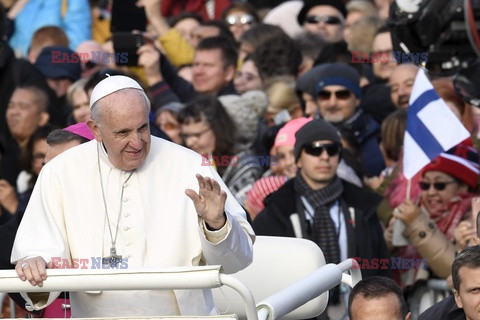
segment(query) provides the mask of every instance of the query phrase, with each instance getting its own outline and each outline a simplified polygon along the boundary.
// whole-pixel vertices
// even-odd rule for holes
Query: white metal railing
[[[361,279],[357,261],[353,259],[348,259],[338,265],[330,264],[324,266],[296,282],[256,304],[250,290],[241,282],[233,276],[221,273],[220,266],[190,267],[182,267],[166,269],[126,269],[122,270],[62,269],[48,269],[48,279],[44,282],[42,287],[32,286],[26,281],[21,281],[14,270],[0,270],[0,292],[37,292],[70,291],[138,290],[196,289],[216,288],[224,285],[230,287],[239,293],[244,303],[248,320],[255,320],[278,319],[317,296],[337,285],[342,281],[352,286]],[[349,270],[352,274],[350,278],[345,276],[344,272]]]

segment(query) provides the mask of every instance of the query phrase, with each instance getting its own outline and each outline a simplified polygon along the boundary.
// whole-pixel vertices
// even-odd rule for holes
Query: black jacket
[[[421,314],[419,316],[418,320],[429,320],[433,319],[438,320],[465,320],[466,318],[465,314],[463,309],[457,307],[455,300],[453,295],[452,295],[437,303],[429,308]]]
[[[359,257],[363,259],[371,259],[375,258],[384,259],[390,259],[390,255],[386,247],[381,226],[377,217],[376,210],[382,199],[381,196],[342,180],[344,190],[340,200],[342,209],[347,225],[348,257]],[[301,203],[300,196],[294,191],[294,179],[286,182],[280,189],[268,196],[265,202],[265,209],[253,220],[253,227],[257,235],[296,237],[289,217],[293,214],[302,211],[299,215],[300,219],[304,219],[303,206]],[[391,277],[391,270],[378,268],[376,269],[365,269],[361,271],[364,278],[369,276],[378,275]],[[350,212],[349,208],[354,208],[354,222],[350,217]],[[304,230],[306,223],[302,223]],[[305,229],[302,234],[306,234]]]

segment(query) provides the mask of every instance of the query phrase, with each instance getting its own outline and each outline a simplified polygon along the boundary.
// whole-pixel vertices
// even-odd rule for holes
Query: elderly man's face
[[[38,127],[45,125],[48,121],[49,117],[47,112],[43,111],[41,107],[36,102],[36,96],[34,92],[27,89],[16,89],[12,95],[8,104],[6,112],[6,117],[7,125],[13,138],[18,142],[22,143],[28,141],[34,131]]]
[[[303,26],[304,30],[314,33],[320,34],[326,41],[331,43],[339,41],[343,39],[343,31],[344,19],[341,13],[335,8],[331,6],[327,5],[321,5],[312,7],[307,13]]]
[[[89,120],[89,126],[94,134],[96,140],[104,143],[110,162],[118,169],[129,171],[137,168],[143,164],[149,152],[151,140],[148,115],[149,111],[144,98],[138,89],[124,89],[109,95],[99,100],[100,118],[94,123]]]
[[[465,313],[467,320],[480,320],[480,268],[469,268],[465,266],[459,269],[459,273],[460,283],[459,290],[454,290],[455,299],[458,307],[463,309]]]
[[[318,93],[317,100],[321,116],[328,122],[337,123],[342,122],[350,118],[355,112],[356,107],[360,104],[360,100],[349,90],[345,86],[331,85],[323,88],[321,92]]]
[[[415,66],[410,64],[403,64],[396,67],[396,68],[392,73],[390,77],[389,84],[391,92],[391,99],[394,105],[398,108],[408,108],[409,100],[418,69],[419,68]]]

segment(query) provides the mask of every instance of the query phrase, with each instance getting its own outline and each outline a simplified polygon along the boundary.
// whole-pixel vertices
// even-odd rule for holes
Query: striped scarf
[[[336,264],[340,262],[340,252],[337,231],[329,212],[329,207],[340,197],[343,192],[343,186],[340,180],[336,175],[326,187],[319,190],[312,190],[308,185],[299,171],[295,177],[294,188],[297,193],[305,197],[314,209],[313,224],[311,235],[309,235],[310,239],[319,245],[325,257],[327,263],[334,263]]]

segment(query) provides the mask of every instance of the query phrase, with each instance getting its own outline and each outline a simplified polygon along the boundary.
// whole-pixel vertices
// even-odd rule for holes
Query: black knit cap
[[[335,143],[341,143],[341,135],[339,131],[331,124],[321,119],[316,119],[307,123],[297,131],[295,135],[296,139],[294,147],[295,161],[297,161],[300,155],[302,148],[306,145],[310,144],[315,141],[322,140],[326,140],[331,141]]]
[[[297,17],[297,22],[298,20],[299,25],[303,25],[304,22],[306,17],[307,12],[313,7],[321,5],[326,5],[331,6],[335,8],[342,14],[344,19],[346,17],[347,13],[345,6],[341,0],[305,0],[304,5],[300,11]]]

